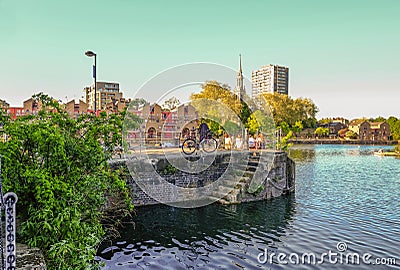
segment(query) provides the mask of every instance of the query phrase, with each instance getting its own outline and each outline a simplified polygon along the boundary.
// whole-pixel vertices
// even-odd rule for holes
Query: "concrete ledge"
[[[16,263],[16,269],[27,270],[45,270],[47,269],[44,258],[39,248],[30,248],[26,245],[18,243],[16,245],[17,254]]]

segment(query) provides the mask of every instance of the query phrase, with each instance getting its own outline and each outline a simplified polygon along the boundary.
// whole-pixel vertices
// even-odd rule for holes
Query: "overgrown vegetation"
[[[248,193],[253,195],[256,196],[260,195],[264,190],[265,188],[265,186],[261,184],[259,185],[257,185],[252,187],[248,187],[247,191]]]
[[[3,127],[1,136],[5,139],[0,144],[0,153],[3,159],[3,177],[4,191],[13,191],[19,196],[18,211],[21,222],[20,238],[30,246],[40,248],[44,254],[48,269],[85,269],[98,267],[93,260],[98,245],[104,237],[106,230],[102,223],[106,217],[105,206],[108,195],[120,198],[125,202],[121,217],[130,213],[132,206],[126,182],[119,176],[120,172],[111,170],[107,162],[116,146],[121,144],[121,131],[124,115],[110,115],[102,114],[98,117],[87,114],[74,119],[61,109],[58,103],[46,95],[39,94],[33,97],[42,103],[43,109],[36,115],[26,115],[11,122],[3,112],[0,121]]]
[[[394,148],[394,152],[398,153],[399,155],[400,153],[400,143],[398,146],[397,144]]]

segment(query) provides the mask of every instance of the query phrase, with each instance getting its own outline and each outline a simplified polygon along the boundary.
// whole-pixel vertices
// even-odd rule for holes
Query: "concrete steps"
[[[29,248],[27,245],[18,243],[16,245],[16,269],[27,270],[45,270],[47,269],[45,261],[40,249],[36,248]],[[5,243],[4,240],[3,243]],[[4,256],[5,258],[5,253]]]

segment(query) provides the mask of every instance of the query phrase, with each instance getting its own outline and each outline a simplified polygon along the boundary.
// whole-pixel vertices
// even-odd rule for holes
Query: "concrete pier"
[[[202,157],[190,156],[183,157],[180,153],[165,155],[155,152],[139,157],[111,161],[110,165],[115,168],[127,165],[132,173],[127,179],[133,190],[133,202],[135,206],[149,205],[161,203],[184,202],[191,199],[208,201],[217,201],[223,204],[235,204],[245,202],[264,200],[280,196],[294,191],[295,183],[295,163],[288,157],[286,151],[258,150],[255,151],[220,151],[211,154],[213,159],[204,170],[192,172],[186,169],[181,170],[173,167],[190,166],[194,163],[198,168],[200,162],[207,159],[207,155]],[[181,165],[186,161],[189,165]],[[176,187],[180,188],[177,193]]]

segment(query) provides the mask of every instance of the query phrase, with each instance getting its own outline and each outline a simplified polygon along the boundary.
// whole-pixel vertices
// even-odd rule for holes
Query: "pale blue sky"
[[[243,74],[250,79],[252,70],[271,63],[284,65],[290,67],[290,95],[294,97],[309,97],[321,108],[318,117],[339,116],[350,118],[365,116],[369,117],[394,115],[400,117],[399,105],[400,97],[400,33],[400,1],[393,0],[379,1],[163,1],[131,1],[125,0],[99,1],[0,0],[0,98],[7,100],[11,105],[18,106],[35,92],[43,91],[61,100],[81,97],[83,87],[92,83],[91,72],[92,59],[85,57],[84,51],[89,49],[98,53],[98,80],[118,81],[126,96],[132,96],[144,82],[164,69],[191,62],[212,62],[237,69],[239,52],[243,55]]]

